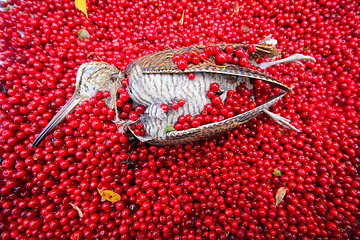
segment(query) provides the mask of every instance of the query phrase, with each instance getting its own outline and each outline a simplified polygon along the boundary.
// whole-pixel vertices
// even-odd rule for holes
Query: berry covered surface
[[[0,239],[106,239],[303,239],[360,239],[359,221],[360,179],[359,119],[360,105],[360,7],[358,1],[348,0],[332,1],[318,0],[279,1],[189,0],[173,1],[149,0],[137,1],[113,0],[90,0],[76,9],[74,1],[32,0],[1,0],[0,28]],[[116,119],[136,121],[145,111],[144,106],[131,104],[127,88],[130,78],[124,78],[119,85],[116,103],[119,113],[107,105],[110,95],[108,91],[98,92],[91,98],[82,102],[37,146],[32,149],[32,144],[42,130],[74,93],[77,70],[81,64],[91,61],[107,62],[122,71],[136,58],[170,48],[211,45],[224,44],[225,48],[206,60],[217,65],[234,64],[251,68],[274,77],[293,89],[268,110],[290,120],[296,131],[275,123],[267,114],[261,114],[237,128],[212,138],[188,144],[161,147],[138,141],[114,123]],[[216,122],[254,108],[280,91],[263,81],[251,79],[252,89],[247,88],[246,81],[234,89],[223,92],[215,83],[204,91],[210,102],[200,109],[200,117],[182,114],[167,130],[174,131],[200,127],[207,123]],[[317,62],[285,63],[262,69],[250,65],[248,56],[256,51],[256,46],[270,35],[276,41],[282,59],[298,53],[314,57]],[[184,71],[190,64],[197,64],[210,56],[200,52],[171,57],[179,69]],[[190,100],[180,98],[160,106],[154,113],[172,112],[186,107]],[[146,136],[143,124],[137,122],[129,126],[136,136]],[[186,80],[197,81],[198,73],[186,73]],[[245,44],[245,51],[234,49],[233,44]],[[257,63],[272,61],[262,57]]]

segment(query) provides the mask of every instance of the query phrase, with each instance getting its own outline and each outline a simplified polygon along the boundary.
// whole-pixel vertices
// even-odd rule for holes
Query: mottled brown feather
[[[264,110],[270,107],[286,94],[286,92],[284,92],[270,99],[261,105],[253,109],[239,115],[224,120],[219,122],[211,123],[195,128],[192,128],[187,130],[175,131],[168,133],[164,140],[156,139],[151,140],[146,143],[157,145],[167,145],[184,144],[205,139],[206,138],[213,137],[220,134],[237,127],[255,117],[261,113]]]

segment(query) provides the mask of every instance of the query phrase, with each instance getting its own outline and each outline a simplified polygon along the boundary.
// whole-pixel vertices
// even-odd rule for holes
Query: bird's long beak
[[[31,148],[37,147],[52,130],[65,118],[67,114],[71,112],[82,99],[80,95],[76,93],[69,99],[69,100],[60,110],[51,120],[38,136],[32,144]]]

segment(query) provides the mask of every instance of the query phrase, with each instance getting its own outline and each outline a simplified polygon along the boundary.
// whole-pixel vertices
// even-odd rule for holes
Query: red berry
[[[122,92],[121,94],[120,92],[119,99],[121,99],[122,102],[126,102],[129,98],[129,94],[126,92]]]
[[[205,61],[209,56],[207,52],[201,52],[199,56],[199,57],[201,61]]]
[[[220,52],[216,54],[215,57],[216,63],[219,65],[224,65],[227,61],[226,57],[226,53],[222,52]]]
[[[179,105],[182,106],[187,102],[183,99],[180,99],[178,102]]]
[[[220,96],[217,95],[212,98],[212,103],[217,106],[221,104],[222,104],[222,100],[221,100]]]
[[[200,122],[198,120],[194,120],[191,122],[191,126],[194,128],[195,128],[200,126]]]
[[[172,58],[172,59],[174,63],[178,62],[181,58],[182,57],[178,54],[174,54]]]
[[[231,62],[233,59],[233,55],[229,53],[227,54],[226,55],[226,60],[227,62]]]
[[[138,118],[138,116],[135,111],[130,111],[129,114],[129,119],[132,121],[136,121]]]
[[[221,50],[219,46],[217,45],[216,45],[212,47],[213,54],[215,54],[215,55],[221,52]]]
[[[171,105],[171,107],[175,110],[177,110],[179,107],[179,103],[177,102],[173,102]]]
[[[214,54],[214,50],[212,46],[207,46],[204,48],[204,52],[202,52],[206,54],[206,58],[205,59],[208,57],[212,56]]]
[[[216,92],[219,92],[220,91],[219,87],[220,88],[219,84],[216,82],[210,84],[210,89]]]
[[[134,110],[135,110],[135,112],[139,115],[143,113],[144,113],[145,109],[146,108],[142,105],[137,105]]]
[[[188,62],[184,59],[179,59],[181,60],[177,61],[177,65],[179,69],[183,70],[187,68],[188,64]]]
[[[161,103],[160,108],[163,109],[165,113],[169,111],[170,109],[168,105],[166,104],[162,104]]]
[[[192,54],[188,52],[184,52],[182,55],[182,59],[184,59],[188,62],[186,63],[190,63],[192,59]]]
[[[195,78],[195,74],[193,73],[189,73],[188,76],[189,79],[192,80]]]
[[[193,64],[197,64],[200,63],[200,57],[198,56],[193,56],[191,61]]]
[[[179,123],[175,123],[174,126],[175,130],[178,131],[182,130],[182,124],[178,122]]]
[[[228,53],[233,53],[234,49],[234,46],[232,45],[227,45],[225,48],[225,52]]]
[[[251,45],[248,45],[247,49],[249,53],[254,53],[256,50],[256,48],[254,44],[249,44]]]
[[[215,94],[214,90],[209,90],[207,93],[207,97],[212,98],[216,95]]]
[[[247,66],[248,63],[248,59],[244,57],[242,57],[241,59],[240,57],[239,64],[241,66],[245,66],[243,67]]]
[[[246,51],[242,48],[239,48],[235,50],[235,55],[239,58],[243,57],[245,52]]]

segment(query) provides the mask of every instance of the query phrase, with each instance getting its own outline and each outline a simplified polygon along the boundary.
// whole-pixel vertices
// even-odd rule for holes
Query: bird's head
[[[88,62],[81,65],[77,71],[76,82],[76,88],[73,96],[69,100],[58,112],[51,120],[33,142],[32,147],[38,146],[49,133],[65,118],[67,114],[71,112],[78,104],[85,100],[87,100],[93,96],[99,91],[107,91],[115,93],[117,89],[113,89],[116,84],[113,83],[118,79],[119,70],[116,67],[104,62]],[[113,94],[112,98],[116,98],[116,94]],[[109,100],[113,103],[114,99]]]

